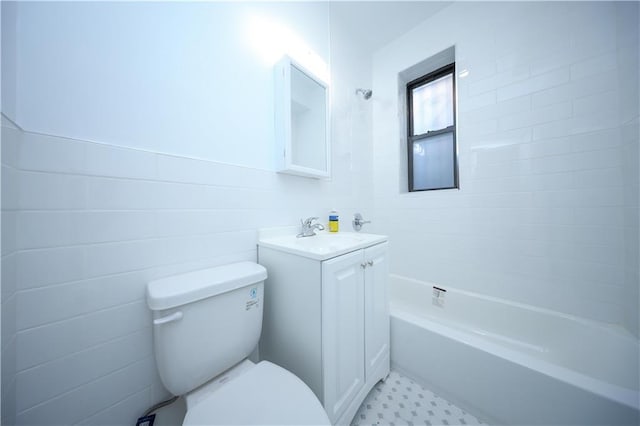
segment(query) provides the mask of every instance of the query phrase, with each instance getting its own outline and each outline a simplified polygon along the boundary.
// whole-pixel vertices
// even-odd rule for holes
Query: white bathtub
[[[639,341],[623,330],[551,311],[445,287],[444,298],[433,299],[432,284],[391,275],[391,361],[394,368],[420,381],[454,402],[492,423],[516,425],[542,424],[549,425],[639,425]]]

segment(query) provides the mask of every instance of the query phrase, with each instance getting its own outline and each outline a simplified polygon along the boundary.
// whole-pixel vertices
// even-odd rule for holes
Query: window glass
[[[413,143],[413,190],[423,190],[447,188],[451,188],[455,186],[454,177],[454,146],[453,133],[446,133],[426,139],[418,140]]]
[[[413,135],[420,135],[432,131],[446,128],[452,125],[454,121],[453,104],[453,74],[448,74],[421,86],[412,89],[413,109]]]

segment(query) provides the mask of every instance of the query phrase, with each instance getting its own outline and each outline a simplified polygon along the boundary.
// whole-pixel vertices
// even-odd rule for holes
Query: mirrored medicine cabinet
[[[275,66],[275,113],[276,145],[276,166],[277,172],[316,178],[326,178],[330,176],[329,106],[329,92],[328,83],[307,69],[295,62],[290,57],[285,56]]]

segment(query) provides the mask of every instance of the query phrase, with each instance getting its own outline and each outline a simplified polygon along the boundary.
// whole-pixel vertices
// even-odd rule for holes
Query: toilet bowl
[[[267,425],[287,424],[292,425],[328,425],[329,421],[323,408],[313,393],[299,378],[288,371],[267,361],[263,361],[257,364],[252,364],[249,369],[205,397],[200,397],[195,403],[190,401],[191,394],[186,396],[188,410],[182,425],[195,425],[212,424],[210,419],[215,419],[215,424],[238,425],[262,424]]]
[[[321,404],[308,386],[292,373],[266,360],[255,364],[247,359],[258,343],[261,331],[263,304],[263,283],[267,276],[265,268],[252,262],[242,262],[151,281],[147,287],[147,303],[153,314],[154,349],[159,375],[165,387],[174,395],[184,395],[187,407],[183,425],[295,425],[330,425],[329,420]]]

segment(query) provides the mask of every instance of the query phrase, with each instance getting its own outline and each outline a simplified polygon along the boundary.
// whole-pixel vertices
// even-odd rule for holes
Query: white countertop
[[[286,227],[282,228],[273,228],[260,230],[258,245],[317,260],[326,260],[349,252],[367,247],[387,241],[389,237],[382,235],[372,234],[357,232],[341,232],[333,233],[325,231],[318,231],[316,236],[306,237],[296,237],[299,231],[299,227]]]

